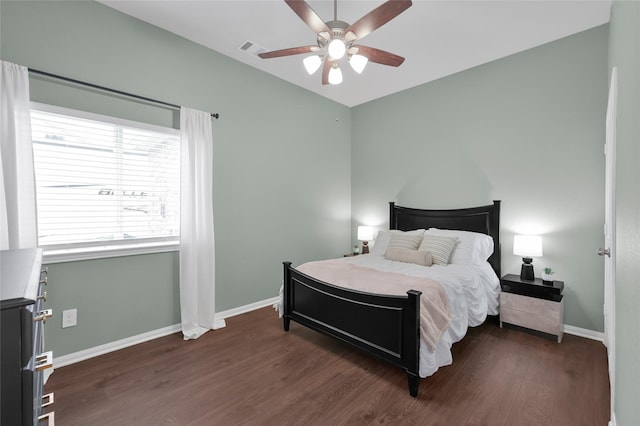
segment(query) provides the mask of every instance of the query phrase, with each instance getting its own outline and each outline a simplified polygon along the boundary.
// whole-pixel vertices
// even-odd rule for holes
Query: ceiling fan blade
[[[324,32],[331,33],[331,31],[325,23],[309,5],[305,1],[301,0],[285,0],[288,6],[316,33]]]
[[[395,54],[378,49],[366,46],[360,45],[354,45],[353,47],[358,49],[358,54],[367,57],[369,61],[380,64],[397,67],[401,65],[404,62],[405,58]]]
[[[345,32],[345,40],[350,41],[363,38],[375,30],[393,19],[412,5],[412,0],[389,0],[367,14],[350,26]]]
[[[328,76],[330,71],[332,67],[332,61],[327,57],[324,62],[323,66],[322,75],[322,84],[325,85],[329,84]]]
[[[299,46],[301,47],[296,47],[266,52],[258,54],[259,57],[265,59],[287,56],[302,54],[307,53],[314,52],[319,50],[319,46]]]

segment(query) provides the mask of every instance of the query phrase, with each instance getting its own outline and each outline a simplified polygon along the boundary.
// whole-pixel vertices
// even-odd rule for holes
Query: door
[[[598,249],[598,254],[603,257],[605,269],[604,284],[604,327],[605,343],[607,347],[611,393],[611,407],[612,413],[614,408],[615,350],[615,231],[615,174],[616,130],[617,90],[617,68],[613,66],[612,71],[606,119],[605,166],[605,207],[604,248]]]

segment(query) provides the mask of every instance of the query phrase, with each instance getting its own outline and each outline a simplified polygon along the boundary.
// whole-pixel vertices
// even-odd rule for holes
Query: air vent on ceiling
[[[251,41],[248,40],[244,42],[237,48],[241,51],[253,56],[256,56],[261,53],[266,51],[267,50],[263,47]]]

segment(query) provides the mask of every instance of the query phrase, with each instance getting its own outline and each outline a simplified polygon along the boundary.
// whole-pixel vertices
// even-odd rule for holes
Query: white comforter
[[[488,262],[480,266],[476,265],[460,265],[450,264],[446,266],[435,265],[428,267],[419,265],[388,260],[382,256],[371,254],[358,256],[341,258],[345,262],[351,262],[357,265],[383,271],[400,273],[412,276],[429,278],[439,282],[444,288],[450,304],[451,323],[447,331],[443,334],[434,351],[430,351],[425,343],[421,342],[420,349],[420,360],[419,373],[420,377],[428,377],[437,371],[439,367],[452,364],[451,347],[453,343],[460,341],[466,334],[468,327],[482,324],[488,315],[498,315],[500,286],[498,278]],[[279,311],[282,312],[280,303]]]
[[[370,254],[343,258],[343,261],[378,270],[428,278],[438,281],[444,288],[448,296],[450,305],[451,321],[449,329],[444,333],[434,351],[430,352],[425,344],[420,345],[420,377],[428,377],[437,371],[439,367],[452,364],[451,345],[461,340],[465,335],[469,326],[476,326],[482,324],[488,315],[498,315],[500,286],[498,278],[488,262],[482,266],[474,265],[458,265],[450,264],[446,266],[435,265],[428,267],[418,265],[387,260],[382,256]]]

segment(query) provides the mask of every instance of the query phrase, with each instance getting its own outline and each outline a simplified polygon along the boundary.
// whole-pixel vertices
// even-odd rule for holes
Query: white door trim
[[[606,118],[605,165],[605,221],[604,232],[605,236],[604,247],[609,249],[610,256],[603,256],[605,266],[604,289],[604,333],[608,356],[611,403],[611,419],[614,419],[615,383],[615,320],[616,316],[615,289],[615,258],[616,252],[615,229],[615,172],[617,100],[617,67],[612,68]]]

